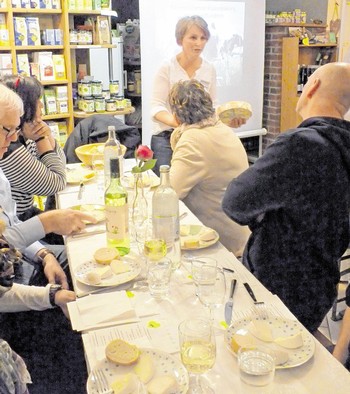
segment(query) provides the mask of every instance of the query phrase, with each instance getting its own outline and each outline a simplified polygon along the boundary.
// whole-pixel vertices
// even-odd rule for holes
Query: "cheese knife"
[[[228,325],[230,325],[231,324],[233,308],[233,297],[237,282],[237,280],[236,279],[232,279],[231,284],[229,299],[226,303],[225,306],[225,320]]]

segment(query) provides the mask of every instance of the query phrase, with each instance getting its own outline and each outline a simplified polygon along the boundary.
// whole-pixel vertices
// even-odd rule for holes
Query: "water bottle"
[[[108,138],[104,146],[104,169],[105,189],[107,188],[110,182],[110,175],[111,177],[110,168],[110,160],[113,158],[118,158],[119,160],[120,176],[123,177],[122,160],[122,153],[120,144],[116,137],[115,126],[110,125],[112,126],[108,126]]]
[[[179,200],[177,194],[170,184],[170,179],[169,172],[170,168],[167,164],[160,166],[160,184],[153,194],[152,203],[152,214],[153,236],[156,238],[160,238],[165,240],[167,247],[167,257],[171,259],[173,271],[180,266],[181,258],[181,248],[179,232]]]

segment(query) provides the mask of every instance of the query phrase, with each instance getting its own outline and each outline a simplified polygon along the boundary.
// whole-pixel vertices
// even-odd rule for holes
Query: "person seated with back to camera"
[[[216,114],[211,97],[199,81],[192,79],[175,83],[169,95],[169,101],[172,112],[179,125],[172,133],[170,141],[173,152],[170,171],[170,180],[179,197],[205,225],[217,231],[224,246],[231,251],[238,257],[242,254],[245,245],[250,233],[248,227],[243,227],[230,220],[224,213],[220,205],[228,183],[248,168],[248,160],[246,152],[240,140],[232,130],[221,121]]]

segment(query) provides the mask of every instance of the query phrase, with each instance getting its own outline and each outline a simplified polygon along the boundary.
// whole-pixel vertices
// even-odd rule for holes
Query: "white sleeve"
[[[156,75],[154,80],[152,97],[151,102],[151,116],[154,117],[158,112],[163,111],[169,111],[167,105],[168,101],[168,97],[170,90],[170,66],[167,62],[161,66]]]
[[[0,312],[16,312],[34,310],[43,310],[53,308],[49,301],[49,290],[51,285],[49,284],[44,287],[35,286],[31,286],[14,283],[11,289],[0,296]]]

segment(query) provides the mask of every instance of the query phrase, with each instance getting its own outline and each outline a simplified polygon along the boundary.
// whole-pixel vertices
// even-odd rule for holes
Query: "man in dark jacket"
[[[338,261],[346,249],[349,243],[350,167],[350,122],[344,120],[344,116],[350,107],[350,64],[340,63],[330,63],[319,68],[310,78],[305,86],[297,104],[297,111],[304,120],[299,126],[282,134],[267,149],[264,155],[250,168],[230,183],[223,200],[223,209],[230,218],[242,225],[248,225],[252,231],[245,250],[243,262],[270,291],[278,295],[295,316],[312,332],[316,330],[331,307],[336,297],[336,286],[339,280]]]

